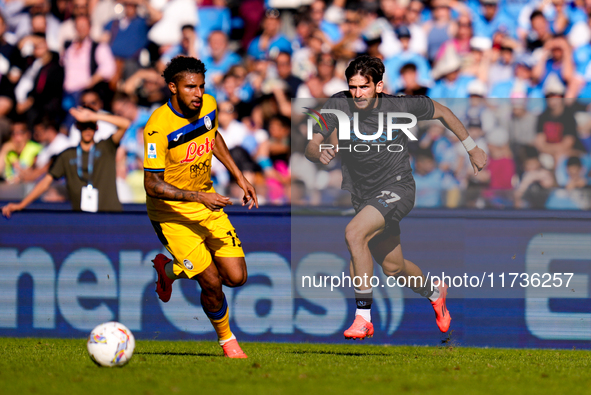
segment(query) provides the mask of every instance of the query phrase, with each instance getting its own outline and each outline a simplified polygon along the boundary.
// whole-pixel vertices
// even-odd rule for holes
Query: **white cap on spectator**
[[[436,80],[441,78],[448,74],[458,70],[461,68],[461,60],[455,49],[452,45],[447,45],[443,54],[439,60],[436,63],[432,71],[433,78]]]
[[[469,95],[472,95],[484,97],[487,95],[487,90],[488,92],[486,85],[480,80],[476,79],[471,81],[468,85],[467,90]]]
[[[485,51],[490,50],[492,47],[492,41],[490,38],[486,37],[478,36],[480,37],[472,37],[470,40],[470,47],[473,49],[484,52]]]
[[[589,43],[591,40],[591,30],[586,22],[580,21],[582,22],[575,23],[571,29],[567,36],[567,41],[573,48],[577,48]]]
[[[591,125],[591,114],[587,113],[588,112],[579,111],[574,114],[575,119],[578,127],[587,128]]]
[[[555,73],[551,73],[547,78],[544,84],[543,89],[545,95],[552,95],[550,94],[559,95],[564,95],[566,90],[565,86],[560,79]]]
[[[509,143],[509,135],[508,131],[502,128],[497,128],[490,131],[486,132],[486,137],[487,143],[494,146],[501,147]]]

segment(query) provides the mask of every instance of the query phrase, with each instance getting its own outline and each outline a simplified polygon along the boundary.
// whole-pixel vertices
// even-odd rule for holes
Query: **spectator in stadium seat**
[[[28,128],[26,122],[18,121],[12,125],[10,140],[3,145],[0,151],[0,174],[3,175],[4,179],[10,183],[16,183],[20,182],[19,175],[22,170],[26,170],[34,165],[35,159],[42,149],[42,145],[31,140],[31,132]]]
[[[20,203],[10,203],[2,208],[3,216],[10,217],[13,212],[22,210],[41,196],[50,186],[54,179],[66,178],[67,189],[73,211],[97,211],[121,211],[122,208],[117,196],[115,178],[115,154],[121,138],[129,125],[129,121],[124,118],[106,114],[94,112],[88,109],[78,108],[72,108],[70,111],[75,118],[82,133],[82,139],[79,147],[72,147],[62,152],[53,163],[48,174],[38,182],[30,193]],[[94,134],[96,130],[98,120],[102,120],[117,125],[117,132],[108,139],[94,144]],[[92,203],[87,207],[86,202]]]
[[[184,25],[181,29],[181,39],[179,44],[173,46],[164,53],[157,62],[157,69],[161,74],[168,63],[175,57],[180,55],[198,58],[204,56],[204,44],[202,38],[196,34],[194,26],[190,25]]]
[[[14,46],[6,41],[6,22],[4,17],[0,11],[0,118],[8,115],[14,107],[15,100],[14,93],[14,86],[13,81],[17,81],[21,73],[19,66],[20,66],[20,51]]]
[[[552,0],[551,2],[543,3],[542,1],[541,8],[542,12],[546,15],[552,30],[553,34],[567,34],[570,32],[573,25],[578,22],[587,20],[587,16],[580,6],[573,6],[573,3],[569,2],[568,5],[565,0]]]
[[[424,56],[427,54],[427,36],[421,24],[420,16],[424,9],[424,5],[422,1],[418,0],[411,0],[405,10],[404,14],[406,25],[410,31],[411,35],[411,40],[409,47],[411,50]]]
[[[497,61],[492,61],[487,70],[485,70],[487,86],[492,86],[497,83],[509,80],[513,77],[515,67],[513,49],[510,47],[501,47],[499,53]]]
[[[289,98],[294,98],[299,87],[303,82],[301,79],[292,74],[292,68],[291,55],[286,52],[280,52],[275,59],[275,63],[277,70],[278,77],[287,83],[287,94]]]
[[[145,68],[139,70],[127,79],[122,87],[122,91],[132,97],[139,107],[154,109],[165,103],[168,99],[169,92],[161,75],[155,68]]]
[[[343,34],[338,24],[336,23],[330,22],[325,19],[326,2],[321,0],[314,0],[309,6],[309,14],[315,26],[323,32],[330,42],[335,43],[339,42],[342,38]]]
[[[269,122],[269,157],[273,164],[274,171],[267,174],[267,187],[268,197],[271,202],[278,203],[286,203],[286,195],[290,181],[289,160],[291,152],[290,137],[290,122],[289,118],[279,115],[271,118]]]
[[[52,51],[59,51],[59,42],[58,38],[59,32],[60,22],[55,16],[50,13],[50,0],[41,0],[28,4],[25,2],[11,2],[13,7],[7,7],[5,16],[7,19],[10,31],[14,33],[14,43],[30,35],[36,33],[42,33],[46,35],[47,39],[47,44]]]
[[[92,90],[86,90],[81,93],[80,98],[79,106],[86,108],[99,113],[105,113],[103,102],[99,94]],[[116,132],[116,126],[102,120],[98,120],[97,125],[97,129],[94,134],[94,139],[95,143],[108,138]],[[81,137],[81,133],[75,123],[69,128],[69,135],[70,145],[75,147],[75,146],[79,145]]]
[[[523,162],[524,170],[521,180],[514,192],[515,204],[515,208],[522,208],[543,209],[552,189],[556,186],[555,180],[553,174],[542,166],[539,160],[537,150],[530,146],[525,152],[525,158]]]
[[[208,38],[213,31],[222,31],[226,36],[230,35],[232,27],[232,18],[230,9],[227,6],[226,0],[213,0],[210,2],[199,0],[196,2],[199,4],[197,12],[198,18],[197,28],[199,37]]]
[[[118,4],[116,0],[100,0],[96,2],[89,2],[89,15],[91,19],[91,38],[97,42],[101,42],[104,35],[104,27],[111,21],[117,18],[121,15],[116,13],[116,5]]]
[[[128,120],[129,124],[127,131],[120,141],[120,145],[118,155],[117,171],[118,178],[123,180],[127,178],[128,174],[137,170],[143,170],[143,159],[144,150],[143,137],[144,127],[151,115],[151,111],[145,108],[138,107],[131,97],[123,93],[119,92],[114,96],[112,104],[113,113]]]
[[[486,137],[490,154],[490,159],[487,167],[484,171],[488,173],[489,181],[487,189],[483,191],[483,196],[486,200],[489,207],[502,208],[513,206],[513,182],[516,175],[516,168],[514,159],[509,144],[509,136],[507,131],[502,129],[497,129],[487,133]]]
[[[528,32],[525,40],[526,44],[526,49],[531,52],[535,51],[536,49],[544,47],[546,42],[553,38],[548,22],[546,18],[543,13],[539,10],[534,10],[531,14],[529,18],[531,26]]]
[[[589,180],[585,176],[585,168],[583,167],[581,159],[577,156],[572,156],[568,158],[566,164],[566,168],[568,176],[567,182],[564,188],[568,190],[586,188],[589,184]]]
[[[522,165],[525,161],[526,157],[526,151],[534,146],[536,135],[536,127],[537,117],[527,109],[527,99],[513,99],[503,107],[499,115],[502,126],[509,132],[509,143],[514,156],[516,159],[516,170],[520,176],[524,170]]]
[[[11,42],[9,42],[10,38],[10,34],[7,34],[7,23],[4,15],[0,11],[0,74],[3,80],[4,79],[12,84],[16,83],[20,77],[22,72],[23,62],[19,49]]]
[[[473,24],[474,36],[479,37],[487,37],[492,39],[495,33],[498,31],[504,32],[512,37],[516,37],[516,26],[515,21],[511,18],[498,7],[499,0],[480,0],[481,6],[479,13],[472,10],[471,20]]]
[[[531,56],[521,55],[515,60],[514,67],[515,68],[514,75],[509,80],[496,82],[491,87],[489,97],[492,98],[543,98],[544,96],[542,86],[534,80],[532,71],[535,64],[535,62]]]
[[[305,42],[305,45],[293,53],[292,60],[292,67],[294,75],[304,81],[306,81],[317,73],[316,62],[317,57],[322,53],[327,46],[326,39],[321,31],[315,28]]]
[[[75,21],[78,16],[87,16],[88,18],[89,13],[88,0],[72,0],[72,9],[71,13],[67,19],[62,22],[59,29],[58,40],[59,45],[58,50],[59,53],[63,53],[66,43],[71,43],[75,41],[79,38],[79,34],[76,30]]]
[[[345,19],[341,27],[343,34],[342,40],[336,44],[331,46],[328,42],[324,41],[323,34],[316,34],[313,36],[320,39],[322,44],[319,51],[326,53],[331,51],[337,60],[348,62],[359,53],[364,51],[366,47],[362,37],[364,27],[363,22],[363,15],[357,7],[351,4],[345,11]]]
[[[400,76],[400,71],[403,65],[410,63],[416,65],[417,78],[420,85],[429,86],[431,82],[430,79],[430,65],[424,57],[410,49],[410,43],[412,39],[410,30],[406,26],[402,26],[396,29],[396,34],[401,44],[402,51],[394,56],[385,60],[384,63],[389,89],[394,92],[402,89],[402,82]]]
[[[565,97],[576,97],[578,93],[578,88],[575,83],[575,67],[571,48],[567,41],[564,37],[555,37],[546,42],[537,63],[532,71],[532,77],[543,85],[550,75],[554,75],[560,79],[561,83],[566,86]]]
[[[436,98],[468,98],[468,93],[467,88],[469,83],[475,78],[473,77],[460,74],[461,65],[461,60],[453,47],[448,46],[445,52],[435,65],[432,71],[432,75],[436,82],[428,91],[428,96]]]
[[[209,84],[210,86],[219,84],[225,75],[231,67],[241,62],[241,58],[235,53],[228,50],[228,36],[222,30],[213,30],[208,37],[208,45],[209,53],[201,59],[205,65],[207,71],[206,84]]]
[[[47,173],[54,158],[70,146],[67,136],[59,132],[58,127],[55,123],[47,120],[41,120],[34,125],[35,135],[39,136],[37,140],[43,144],[43,148],[36,157],[33,165],[27,169],[23,169],[19,172],[18,177],[21,182],[31,182],[35,181]]]
[[[196,0],[168,0],[164,2],[160,2],[158,9],[160,16],[152,10],[153,18],[158,19],[151,27],[147,36],[150,41],[161,47],[169,46],[178,44],[181,40],[181,31],[182,27],[187,25],[194,26],[199,23],[199,25],[206,25],[209,21],[202,19],[198,21],[197,13]],[[208,36],[200,35],[203,38]]]
[[[247,49],[250,43],[255,37],[257,35],[261,25],[261,22],[264,17],[265,12],[264,1],[260,0],[245,0],[240,3],[238,10],[239,16],[244,22],[244,30],[241,41],[241,49]]]
[[[432,153],[429,149],[421,149],[415,154],[414,171],[414,177],[416,185],[416,196],[415,207],[425,207],[434,208],[441,207],[444,203],[443,195],[448,191],[458,187],[457,181],[451,176],[438,169]]]
[[[402,85],[401,89],[396,94],[415,95],[426,95],[428,88],[419,84],[417,80],[417,66],[413,63],[407,63],[402,66],[400,70],[400,74]]]
[[[262,34],[253,39],[248,48],[247,53],[251,58],[258,59],[268,58],[270,53],[275,52],[275,55],[282,51],[292,53],[292,48],[291,43],[284,35],[280,33],[281,25],[280,14],[277,9],[270,8],[265,13],[265,17],[262,23],[263,30]]]
[[[109,43],[113,54],[117,62],[117,70],[115,76],[111,81],[111,89],[116,88],[118,81],[122,79],[124,80],[134,73],[139,67],[138,61],[141,50],[147,46],[148,42],[147,34],[149,27],[160,19],[161,14],[149,5],[149,2],[142,0],[125,0],[123,3],[124,11],[124,15],[121,20],[117,19],[111,21],[105,26],[103,36],[101,41]],[[138,7],[141,3],[146,7],[149,13],[149,18],[147,19],[138,15]]]
[[[437,54],[436,59],[440,58],[448,46],[452,45],[460,57],[463,57],[469,54],[471,50],[470,41],[473,36],[472,22],[469,16],[465,14],[461,14],[456,21],[457,28],[454,37],[442,44]]]
[[[536,148],[542,153],[552,155],[555,165],[562,157],[571,155],[573,149],[578,149],[584,152],[584,148],[577,137],[576,126],[576,121],[572,112],[566,106],[564,98],[565,88],[556,77],[549,78],[545,88],[547,107],[538,119],[536,128],[537,134],[535,141]]]
[[[64,75],[63,69],[59,62],[59,55],[49,50],[44,34],[37,34],[28,38],[34,44],[33,60],[32,64],[26,69],[15,89],[15,94],[17,101],[16,110],[18,114],[26,114],[30,126],[36,119],[47,117],[58,122],[61,121],[62,113],[61,109]]]
[[[316,76],[311,78],[305,83],[300,85],[296,94],[296,98],[326,97],[330,97],[334,94],[340,91],[346,90],[348,86],[343,80],[335,76],[335,71],[336,61],[329,53],[317,55],[316,63],[318,72]]]
[[[454,25],[451,18],[451,9],[449,0],[435,0],[431,2],[432,12],[432,21],[425,23],[424,28],[427,34],[427,39],[428,45],[427,56],[428,60],[432,62],[435,60],[440,48],[449,38],[453,36],[453,27]]]
[[[565,184],[562,189],[556,189],[552,191],[546,203],[546,209],[589,209],[589,195],[583,192],[583,188],[588,187],[588,181],[584,175],[584,168],[580,158],[577,156],[571,156],[565,162],[565,169],[566,175]]]
[[[80,15],[75,18],[75,27],[77,38],[72,43],[65,42],[65,51],[63,55],[64,75],[64,93],[63,104],[64,110],[68,110],[76,105],[79,101],[80,94],[85,90],[98,88],[101,84],[105,84],[114,76],[116,68],[114,57],[108,45],[104,43],[97,43],[92,40],[89,35],[90,31],[90,19],[85,15]],[[73,121],[66,123],[68,127]]]
[[[309,39],[309,38],[313,31],[317,29],[317,28],[307,12],[300,12],[294,16],[295,32],[295,36],[292,42],[292,46],[294,53],[305,46]]]
[[[446,128],[438,122],[429,122],[427,129],[419,141],[419,148],[429,150],[433,155],[436,164],[440,165],[446,160],[447,153],[452,146],[451,142],[448,138],[446,132]],[[441,169],[446,171],[449,169]]]

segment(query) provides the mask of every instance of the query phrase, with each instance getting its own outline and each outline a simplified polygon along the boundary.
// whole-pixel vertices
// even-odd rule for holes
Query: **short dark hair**
[[[102,102],[102,98],[99,92],[93,88],[87,88],[83,90],[82,90],[79,96],[80,99],[84,96],[88,94],[92,94],[96,95]]]
[[[427,159],[434,160],[434,156],[432,151],[428,148],[420,148],[416,151],[415,155],[415,159],[418,160],[419,160],[419,158],[423,159]]]
[[[276,121],[280,123],[282,127],[289,129],[291,128],[291,122],[290,118],[287,117],[282,115],[274,115],[269,121],[269,123],[273,121]]]
[[[182,56],[177,56],[170,61],[167,65],[162,75],[167,83],[174,82],[176,83],[178,78],[180,74],[185,73],[205,74],[206,70],[205,65],[201,61],[197,59],[192,57]]]
[[[582,163],[580,158],[575,156],[570,156],[567,161],[566,166],[569,167],[573,166],[582,167]]]
[[[401,75],[409,71],[417,72],[417,66],[413,63],[405,63],[400,69],[399,74],[401,74]]]
[[[190,31],[195,31],[195,27],[193,25],[189,24],[186,24],[181,27],[181,31],[183,31],[187,29],[192,30]]]
[[[530,23],[534,19],[540,16],[546,19],[546,18],[542,11],[538,10],[534,10],[530,15]]]
[[[382,81],[385,68],[382,62],[379,58],[366,55],[361,55],[353,60],[346,69],[345,74],[348,82],[353,76],[359,74],[366,78],[371,79],[376,84],[381,81]]]
[[[78,122],[78,120],[75,124],[76,128],[81,132],[88,129],[91,129],[95,131],[95,133],[98,128],[96,122]]]

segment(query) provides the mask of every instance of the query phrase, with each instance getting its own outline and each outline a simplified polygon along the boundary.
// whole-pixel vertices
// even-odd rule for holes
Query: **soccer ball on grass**
[[[126,364],[132,357],[135,345],[135,338],[129,329],[122,324],[114,321],[101,324],[94,328],[90,334],[87,343],[87,348],[90,357],[97,365],[107,367],[122,366]]]

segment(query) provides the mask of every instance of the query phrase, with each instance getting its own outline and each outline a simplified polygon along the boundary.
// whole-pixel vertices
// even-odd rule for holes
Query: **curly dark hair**
[[[345,72],[346,77],[348,81],[354,76],[358,74],[373,81],[376,84],[381,81],[382,81],[385,68],[382,62],[379,58],[366,55],[361,55],[354,59],[348,66]]]
[[[162,75],[164,78],[167,84],[171,82],[177,82],[177,78],[183,73],[187,72],[190,73],[201,74],[205,74],[206,70],[205,66],[202,61],[192,57],[182,56],[175,56],[167,65]]]

